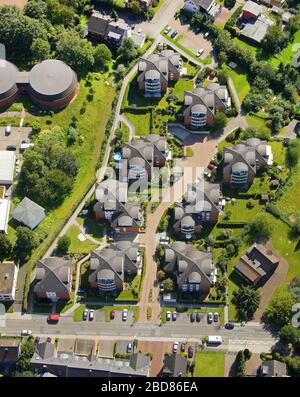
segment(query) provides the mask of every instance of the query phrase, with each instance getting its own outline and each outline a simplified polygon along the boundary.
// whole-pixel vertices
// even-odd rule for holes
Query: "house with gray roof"
[[[72,287],[72,261],[57,257],[49,257],[38,261],[36,266],[34,282],[34,292],[38,298],[47,298],[54,302],[60,300],[69,300]]]
[[[150,134],[143,136],[124,143],[122,149],[122,158],[117,166],[119,170],[121,182],[131,182],[139,180],[143,180],[147,182],[153,177],[153,173],[154,168],[159,168],[165,166],[167,160],[171,159],[171,152],[166,138],[156,134]]]
[[[177,279],[177,286],[180,291],[184,293],[190,293],[197,292],[202,298],[208,295],[212,286],[216,281],[216,277],[217,271],[212,259],[212,254],[196,250],[195,250],[193,245],[180,241],[176,241],[168,245],[165,245],[165,250],[164,263],[165,261],[164,271],[172,277]]]
[[[179,354],[174,353],[170,355],[166,355],[164,359],[164,364],[161,372],[161,376],[164,377],[186,377],[187,375],[187,365],[188,363],[187,358]]]
[[[273,164],[273,155],[271,146],[267,144],[268,143],[257,138],[250,138],[232,147],[224,147],[223,152],[223,183],[230,184],[231,187],[239,189],[247,189],[252,183],[256,175],[260,172],[264,170],[269,166]]]
[[[12,213],[12,217],[19,222],[23,224],[31,229],[33,229],[39,225],[41,221],[45,218],[46,214],[45,213],[45,209],[28,198],[24,196],[24,198],[20,203],[14,210]]]
[[[222,208],[222,198],[219,184],[214,184],[204,181],[188,185],[186,194],[181,202],[176,202],[174,206],[174,221],[173,226],[175,233],[182,233],[187,238],[191,238],[192,236],[201,232],[204,223],[216,223],[218,220],[219,214]]]
[[[198,129],[207,125],[211,126],[213,123],[215,114],[218,112],[224,112],[231,107],[231,100],[226,86],[218,83],[211,83],[204,87],[199,87],[191,91],[185,91],[184,96],[184,103],[186,107],[183,113],[185,126],[194,129]]]
[[[140,203],[130,202],[127,201],[127,190],[128,188],[127,183],[120,182],[114,179],[109,179],[101,182],[97,185],[95,195],[96,201],[94,208],[96,219],[108,221],[111,227],[118,233],[138,233],[143,225],[144,220],[143,209]]]
[[[221,11],[221,7],[219,3],[218,5],[218,2],[214,0],[185,0],[183,8],[186,11],[193,14],[199,12],[205,13],[211,20],[215,20],[220,13]]]
[[[276,360],[269,360],[267,361],[263,361],[260,366],[258,373],[259,377],[287,377],[287,368],[286,364]]]
[[[265,16],[261,15],[256,19],[250,19],[245,25],[240,32],[241,37],[243,37],[249,41],[254,43],[255,44],[260,44],[266,35],[268,31],[268,28],[274,24],[274,22]]]
[[[18,267],[14,262],[9,261],[0,262],[0,302],[11,302],[15,300],[15,296],[17,287]]]
[[[241,256],[239,260],[234,266],[234,271],[241,277],[249,284],[254,286],[259,284],[262,285],[266,282],[275,271],[279,263],[278,257],[276,256],[263,245],[255,243]]]
[[[249,0],[250,1],[246,1],[242,9],[242,14],[243,18],[247,18],[256,19],[262,14],[263,8],[263,7],[256,2]]]
[[[180,54],[172,50],[164,50],[157,54],[151,54],[147,57],[140,57],[138,64],[138,76],[137,81],[139,90],[144,93],[144,97],[160,97],[167,92],[168,84],[169,81],[177,81],[180,79],[180,75],[182,68],[182,62]]]
[[[92,251],[90,257],[90,266],[89,281],[91,288],[97,288],[102,293],[115,293],[118,291],[122,291],[124,286],[125,276],[134,276],[142,266],[142,257],[139,248],[139,244],[123,240],[111,244],[109,247]]]

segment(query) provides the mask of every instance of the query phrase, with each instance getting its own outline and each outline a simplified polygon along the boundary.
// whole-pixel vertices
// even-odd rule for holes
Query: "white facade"
[[[11,185],[13,182],[14,176],[15,156],[15,152],[13,151],[0,151],[0,185]]]
[[[3,262],[5,263],[0,264],[0,275],[1,279],[0,286],[1,284],[0,293],[0,301],[14,301],[15,297],[17,283],[18,267],[13,263],[8,263],[10,264]],[[14,268],[12,272],[10,271],[5,272],[7,271],[2,267],[6,267],[9,266],[13,266]]]
[[[8,233],[7,232],[7,231],[9,216],[10,204],[10,200],[6,198],[2,199],[0,199],[0,232]]]

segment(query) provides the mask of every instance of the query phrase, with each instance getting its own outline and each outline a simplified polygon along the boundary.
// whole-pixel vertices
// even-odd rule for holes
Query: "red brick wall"
[[[184,116],[184,125],[188,126],[191,125],[191,116]]]
[[[250,12],[248,11],[243,11],[243,17],[247,18],[251,18],[256,19],[256,16]]]
[[[105,219],[105,215],[104,211],[97,211],[95,212],[96,218],[97,219]]]
[[[58,293],[57,296],[60,299],[65,300],[69,300],[70,298],[70,293],[68,292],[60,292],[62,293]],[[38,298],[48,298],[46,292],[37,292],[36,294]]]
[[[161,91],[165,93],[167,90],[168,85],[167,82],[163,81],[162,83],[161,81]]]
[[[0,108],[4,107],[8,107],[9,106],[14,102],[15,102],[18,97],[19,97],[20,93],[18,90],[17,93],[14,95],[8,98],[1,100],[0,101]]]
[[[36,98],[32,95],[30,95],[32,101],[41,107],[48,109],[58,109],[67,106],[71,101],[77,94],[79,90],[79,84],[77,84],[73,91],[69,96],[62,99],[50,102],[46,101],[43,101]]]
[[[139,90],[144,91],[145,87],[145,83],[143,79],[142,82],[141,80],[138,84],[139,88]]]
[[[212,125],[214,120],[213,116],[207,116],[207,123],[208,125]]]
[[[219,213],[217,212],[211,212],[210,217],[210,221],[212,222],[216,222],[218,221]]]
[[[195,225],[195,233],[201,233],[202,227],[201,225],[197,225],[196,227]]]
[[[229,183],[231,178],[231,175],[227,173],[223,173],[223,182],[225,183]]]

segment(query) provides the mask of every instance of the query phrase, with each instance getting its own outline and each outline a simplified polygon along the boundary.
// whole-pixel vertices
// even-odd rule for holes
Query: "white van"
[[[220,344],[224,341],[222,341],[222,337],[220,336],[208,336],[208,344]]]
[[[5,135],[10,135],[11,133],[11,125],[7,125],[9,126],[6,126],[5,131]]]

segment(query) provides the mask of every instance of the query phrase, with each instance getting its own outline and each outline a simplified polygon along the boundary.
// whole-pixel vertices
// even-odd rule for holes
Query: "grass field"
[[[225,359],[225,353],[221,352],[197,352],[195,362],[194,377],[224,377]]]
[[[290,179],[291,184],[287,187],[284,193],[280,198],[277,203],[278,208],[282,211],[289,215],[292,214],[298,214],[300,217],[300,205],[299,207],[300,199],[300,161],[294,170],[293,169],[292,175]]]
[[[237,44],[246,49],[250,50],[256,57],[260,52],[261,50],[259,48],[252,45],[236,37],[231,40],[236,44]]]
[[[71,239],[71,243],[69,249],[69,254],[87,254],[92,250],[96,249],[97,245],[93,243],[89,240],[88,239],[82,242],[79,240],[77,236],[81,233],[81,230],[76,225],[72,225],[69,229],[66,234]]]
[[[265,119],[264,119],[253,114],[247,114],[246,117],[247,122],[250,128],[251,127],[256,127],[263,131],[270,131],[270,130],[265,124]]]
[[[150,112],[144,113],[138,113],[134,114],[134,113],[127,112],[123,114],[131,121],[135,128],[135,134],[139,136],[146,135],[151,133],[150,128],[150,119],[151,115]]]
[[[285,64],[286,64],[290,63],[292,58],[296,53],[296,51],[299,51],[299,48],[297,48],[297,44],[298,46],[300,42],[300,30],[295,33],[293,40],[292,40],[289,44],[282,52],[271,59],[270,61],[273,66],[278,66],[281,62]]]
[[[250,85],[247,79],[247,74],[239,68],[237,67],[236,69],[232,69],[228,67],[227,69],[229,76],[232,80],[234,84],[238,94],[240,101],[242,102],[245,97],[250,90]]]

